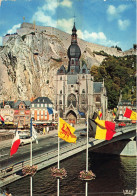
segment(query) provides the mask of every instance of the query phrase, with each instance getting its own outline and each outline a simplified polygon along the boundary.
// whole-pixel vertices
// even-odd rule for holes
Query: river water
[[[133,190],[135,194],[136,184],[136,157],[122,157],[114,155],[110,155],[94,153],[90,151],[89,154],[89,170],[92,170],[96,175],[96,179],[88,182],[88,196],[92,195],[93,196],[122,196],[123,194],[123,190]],[[60,181],[60,196],[85,196],[85,181],[79,180],[79,172],[86,169],[86,152],[81,153],[76,155],[61,162],[60,163],[60,168],[64,167],[67,171],[67,177]],[[38,171],[33,178],[33,196],[57,196],[57,180],[51,176],[51,167]],[[26,177],[13,183],[7,186],[13,195],[14,196],[30,196],[30,177]],[[53,165],[56,166],[58,165]]]

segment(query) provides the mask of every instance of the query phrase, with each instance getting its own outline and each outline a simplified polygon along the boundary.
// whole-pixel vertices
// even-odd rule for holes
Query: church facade
[[[71,39],[71,43],[68,49],[67,54],[69,59],[68,64],[68,69],[66,70],[63,64],[58,70],[54,80],[55,84],[55,110],[57,110],[58,111],[61,118],[68,120],[69,123],[75,123],[80,121],[81,119],[86,117],[87,111],[90,117],[92,115],[94,111],[101,111],[103,115],[103,118],[105,118],[107,106],[107,102],[106,89],[104,85],[104,82],[94,82],[94,78],[91,75],[86,65],[86,64],[79,66],[81,65],[80,61],[81,51],[79,45],[78,47],[77,38],[77,31],[74,22],[74,25],[72,31]]]

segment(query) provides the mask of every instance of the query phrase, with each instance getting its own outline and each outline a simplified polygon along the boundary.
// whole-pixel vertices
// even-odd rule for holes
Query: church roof
[[[84,64],[80,70],[80,74],[89,74],[89,71],[86,64]]]
[[[57,73],[58,75],[62,74],[60,75],[66,74],[66,70],[63,64],[58,70]]]

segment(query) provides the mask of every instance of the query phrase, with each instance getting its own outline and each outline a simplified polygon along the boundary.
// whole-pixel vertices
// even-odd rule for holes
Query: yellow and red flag
[[[67,142],[72,143],[76,143],[77,138],[74,134],[75,130],[75,128],[70,125],[61,118],[59,118],[59,124],[58,137],[59,137]]]
[[[126,109],[124,115],[124,117],[130,118],[132,120],[137,120],[137,113],[127,108]]]

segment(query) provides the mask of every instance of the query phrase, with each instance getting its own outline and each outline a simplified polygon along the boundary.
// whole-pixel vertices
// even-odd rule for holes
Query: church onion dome
[[[71,45],[69,47],[67,52],[69,59],[74,58],[78,58],[79,59],[81,55],[81,51],[79,46],[77,44],[77,36],[76,31],[77,31],[75,26],[75,22],[74,25],[72,29],[71,41]]]
[[[71,44],[69,47],[67,52],[69,59],[72,58],[78,58],[79,59],[81,55],[81,51],[78,45],[76,44]]]

